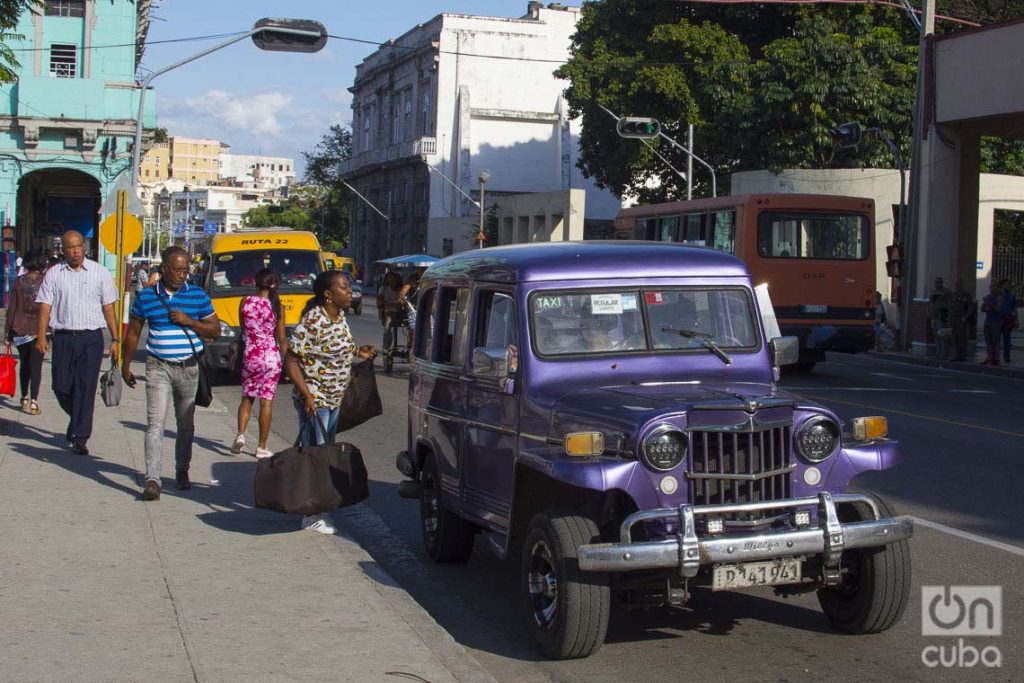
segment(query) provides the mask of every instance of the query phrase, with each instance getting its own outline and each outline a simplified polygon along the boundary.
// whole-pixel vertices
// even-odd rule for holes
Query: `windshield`
[[[535,292],[530,299],[530,313],[536,353],[542,356],[554,356],[617,352],[698,350],[707,354],[709,347],[751,350],[759,346],[759,336],[748,291],[741,288],[716,289],[700,288],[657,288],[628,290],[579,290],[555,292]]]
[[[862,260],[867,259],[870,245],[867,216],[852,214],[805,214],[797,212],[766,212],[758,215],[758,252],[761,257],[842,260]]]
[[[253,250],[219,254],[213,255],[213,269],[209,279],[208,291],[211,295],[233,293],[240,291],[251,291],[255,284],[255,274],[263,268],[270,268],[276,271],[280,279],[279,293],[311,292],[313,282],[320,270],[319,256],[316,251],[294,250]]]

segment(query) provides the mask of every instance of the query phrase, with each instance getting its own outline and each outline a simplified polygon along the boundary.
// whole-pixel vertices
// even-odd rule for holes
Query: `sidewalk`
[[[1011,348],[1011,362],[1005,363],[1000,359],[1000,365],[996,366],[982,364],[986,357],[985,345],[979,340],[976,346],[968,348],[968,360],[963,362],[940,360],[934,356],[922,356],[900,351],[867,351],[867,355],[885,359],[922,365],[1003,377],[1024,378],[1024,345],[1018,347],[1018,340],[1015,334]]]
[[[125,389],[120,407],[106,408],[98,398],[90,456],[75,456],[65,447],[63,435],[67,420],[49,389],[49,362],[45,365],[38,417],[19,411],[18,398],[0,398],[0,678],[6,681],[378,681],[413,680],[437,682],[494,680],[341,528],[335,538],[299,530],[299,517],[253,509],[251,484],[256,462],[250,455],[232,456],[224,443],[233,433],[234,411],[216,399],[210,409],[197,409],[192,491],[176,492],[173,479],[173,434],[166,432],[163,489],[160,501],[144,503],[139,496],[145,417],[144,379],[135,390]],[[289,445],[272,436],[269,446],[277,451]],[[249,440],[256,442],[254,419]],[[145,370],[136,363],[137,377]]]

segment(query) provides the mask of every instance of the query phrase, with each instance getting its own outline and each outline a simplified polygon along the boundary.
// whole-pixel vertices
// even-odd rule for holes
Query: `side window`
[[[480,293],[473,347],[498,348],[505,348],[516,343],[515,309],[512,297],[504,293],[489,291],[485,291]]]
[[[438,338],[436,360],[441,363],[455,365],[461,364],[465,356],[466,334],[466,326],[469,298],[469,288],[442,288],[438,296],[437,308],[436,331]]]
[[[422,360],[429,360],[433,342],[434,318],[434,305],[436,289],[431,288],[421,292],[417,316],[415,348],[414,353],[416,357]]]
[[[735,223],[736,217],[735,210],[723,210],[712,213],[713,237],[713,247],[718,250],[731,254],[735,254]]]

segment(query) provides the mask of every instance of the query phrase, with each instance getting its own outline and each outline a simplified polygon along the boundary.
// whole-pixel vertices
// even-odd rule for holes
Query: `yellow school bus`
[[[334,252],[324,251],[321,256],[325,269],[330,270],[342,270],[348,273],[354,280],[356,277],[356,269],[355,260],[349,257],[340,256]]]
[[[221,323],[221,338],[205,346],[208,366],[219,370],[229,368],[229,347],[240,335],[238,311],[242,298],[255,292],[255,274],[263,268],[272,268],[277,272],[280,281],[279,290],[280,298],[285,311],[285,325],[289,329],[298,323],[302,308],[311,296],[313,281],[323,268],[319,242],[313,232],[279,229],[222,233],[213,236],[204,283]]]

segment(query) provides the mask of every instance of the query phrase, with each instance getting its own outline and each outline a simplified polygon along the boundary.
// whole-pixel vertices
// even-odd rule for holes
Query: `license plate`
[[[793,583],[801,581],[801,565],[799,560],[792,558],[785,558],[776,560],[714,566],[712,590],[728,590],[732,589]]]
[[[828,305],[801,305],[801,312],[808,313],[823,314],[828,312]]]

